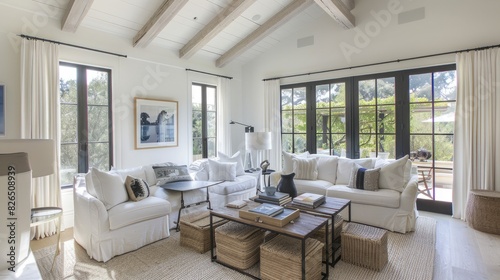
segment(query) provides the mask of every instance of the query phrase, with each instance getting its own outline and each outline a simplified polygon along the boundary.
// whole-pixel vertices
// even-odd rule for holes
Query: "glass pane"
[[[326,132],[324,133],[329,133],[329,113],[330,113],[329,109],[317,109],[316,112],[316,131],[317,133],[321,133]]]
[[[306,111],[304,110],[295,110],[293,120],[294,118],[293,128],[293,132],[296,133],[304,133],[307,131],[306,118]]]
[[[197,110],[201,110],[202,108],[202,90],[201,86],[197,85],[192,85],[192,105],[193,109]]]
[[[331,111],[331,132],[334,133],[345,132],[346,121],[345,116],[345,108],[332,108]]]
[[[330,135],[325,133],[326,134],[317,134],[316,137],[316,143],[317,153],[320,154],[330,154],[330,140],[329,142]]]
[[[293,91],[293,105],[295,109],[305,109],[306,107],[306,88],[304,87],[300,88],[294,88]]]
[[[411,75],[409,77],[409,86],[410,102],[415,102],[432,101],[432,86],[431,77],[432,79],[431,73],[423,73],[425,74]]]
[[[87,103],[90,105],[108,105],[108,95],[109,97],[108,88],[108,73],[106,72],[91,70],[87,70]]]
[[[203,157],[202,152],[202,139],[200,138],[193,138],[193,160],[199,159]]]
[[[394,135],[379,135],[378,138],[378,152],[377,156],[382,157],[386,157],[390,159],[395,159],[396,141],[396,136]]]
[[[294,153],[301,153],[307,151],[306,146],[306,134],[295,134],[294,136],[294,140],[295,148],[293,152]]]
[[[331,95],[330,100],[331,98],[331,107],[345,107],[345,83],[334,83],[336,84],[331,84],[331,90],[330,88]]]
[[[377,99],[378,104],[395,104],[395,78],[393,77],[389,77],[387,78],[377,79],[377,95],[378,101]]]
[[[362,134],[358,137],[360,137],[360,158],[366,158],[370,157],[370,152],[376,153],[376,143],[377,139],[375,134]]]
[[[456,78],[456,71],[452,71],[438,72],[434,73],[434,101],[449,100],[456,100],[457,81]]]
[[[207,110],[210,111],[215,111],[217,107],[216,104],[216,91],[214,87],[207,87],[206,90],[207,106]]]
[[[435,147],[439,147],[435,149],[434,159],[435,161],[439,161],[452,162],[453,160],[453,136],[451,135],[435,135]],[[452,167],[452,164],[449,165]]]
[[[330,98],[330,93],[329,86],[328,84],[326,85],[320,85],[316,86],[316,107],[319,108],[326,108],[329,106]]]
[[[387,106],[382,106],[378,107],[378,127],[379,133],[395,133],[396,124],[395,115],[395,106],[393,105],[385,105]]]
[[[88,106],[88,137],[89,141],[108,141],[109,137],[108,128],[108,106]]]
[[[433,120],[434,122],[435,133],[446,133],[453,134],[454,132],[455,107],[453,103],[453,107],[450,106],[447,111],[435,111],[435,115]]]
[[[216,137],[216,113],[214,112],[207,112],[207,137]]]
[[[292,111],[282,111],[282,132],[285,133],[292,133],[293,131],[293,116]]]
[[[197,110],[193,110],[192,113],[192,129],[193,137],[202,137],[202,112]]]
[[[359,133],[375,133],[376,127],[376,111],[374,106],[371,106],[367,107],[360,107],[359,110]]]
[[[66,105],[62,104],[60,107],[61,121],[60,119],[61,133],[61,143],[66,143],[68,142],[73,143],[77,143],[77,130],[78,126],[77,113],[77,105]]]
[[[344,134],[332,134],[331,137],[332,137],[332,141],[333,155],[341,156],[342,152],[346,150],[346,135]]]
[[[431,160],[432,160],[433,151],[432,150],[432,139],[433,139],[432,135],[410,135],[410,157],[412,157],[416,162],[420,160],[424,161]],[[430,154],[429,158],[417,158],[418,150],[424,150],[430,152]]]
[[[207,146],[208,158],[215,157],[217,155],[216,146],[216,139],[214,138],[208,138],[207,141]]]
[[[109,161],[109,147],[108,143],[89,143],[88,147],[89,159],[89,167],[94,167],[100,170],[110,170]]]
[[[73,178],[76,173],[78,173],[78,144],[61,144],[60,159],[60,173],[61,185],[73,185]]]
[[[64,66],[60,66],[59,71],[60,81],[59,79],[60,87],[60,103],[77,103],[77,88],[76,84],[77,74],[76,68],[72,67]]]
[[[286,152],[292,153],[293,151],[293,138],[292,134],[282,134],[281,138],[282,150]]]
[[[410,133],[432,133],[432,110],[428,108],[432,104],[410,104]]]
[[[359,89],[358,88],[359,96],[359,105],[374,105],[375,103],[375,80],[367,80],[363,81],[359,81],[358,85]]]
[[[291,107],[292,105],[292,89],[285,89],[281,90],[281,105],[283,110],[292,109]]]

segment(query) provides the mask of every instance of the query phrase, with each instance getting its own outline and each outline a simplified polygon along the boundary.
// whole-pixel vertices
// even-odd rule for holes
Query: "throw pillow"
[[[283,151],[282,150],[283,162],[283,168],[282,173],[287,174],[289,174],[293,172],[293,158],[299,157],[302,158],[307,158],[309,154],[309,152],[307,151],[301,154],[294,154]]]
[[[135,201],[139,201],[145,198],[150,196],[150,190],[148,185],[145,180],[131,176],[127,176],[125,180],[125,186],[130,200]]]
[[[222,162],[235,162],[237,163],[236,168],[236,176],[244,175],[245,174],[241,157],[240,152],[238,151],[230,157],[225,154],[221,152],[218,152],[219,161]]]
[[[298,157],[293,159],[293,163],[294,165],[293,169],[293,173],[295,173],[296,179],[312,180],[316,180],[318,176],[318,158],[298,158]]]
[[[374,169],[368,169],[363,167],[358,164],[355,164],[352,173],[349,185],[350,188],[354,188],[359,189],[373,191],[378,190],[379,180],[380,168]]]
[[[374,160],[370,158],[362,159],[357,159],[339,158],[337,170],[337,176],[335,184],[338,185],[347,185],[349,184],[354,164],[358,164],[363,167],[369,169],[373,168]]]
[[[221,162],[210,159],[208,159],[209,167],[209,181],[234,181],[236,177],[236,167],[237,163],[235,162]]]
[[[154,170],[158,185],[162,185],[171,182],[182,181],[186,181],[193,180],[189,173],[186,165],[182,165],[180,166],[153,166],[153,170]]]
[[[337,175],[337,168],[339,159],[338,156],[323,156],[323,155],[318,157],[318,175],[317,179],[320,180],[324,180],[329,182],[333,184],[335,184]]]
[[[194,180],[201,181],[208,181],[209,179],[209,168],[208,159],[204,158],[203,159],[199,159],[191,163],[189,167],[189,170],[194,173]]]
[[[380,167],[379,188],[384,189],[390,189],[398,191],[403,192],[406,185],[409,180],[409,174],[411,170],[411,161],[408,165],[409,158],[408,154],[400,159],[387,163]]]
[[[290,173],[292,174],[283,174],[281,175],[281,179],[278,184],[276,189],[280,192],[287,193],[293,198],[297,196],[297,190],[293,180],[295,173]]]
[[[107,210],[115,206],[128,200],[128,195],[123,182],[120,176],[116,174],[113,174],[101,171],[95,168],[91,169],[92,178],[92,182],[96,192],[97,197],[104,205]]]

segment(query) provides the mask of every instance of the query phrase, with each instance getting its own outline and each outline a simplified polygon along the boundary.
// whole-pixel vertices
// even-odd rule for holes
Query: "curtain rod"
[[[184,70],[189,71],[205,74],[219,77],[220,77],[228,79],[233,79],[233,77],[225,76],[217,74],[215,74],[207,72],[200,71],[192,69],[187,68],[187,69]]]
[[[53,43],[68,46],[78,48],[91,51],[107,54],[122,57],[127,58],[127,55],[117,54],[119,53],[114,53],[96,49],[86,47],[72,44],[70,44],[58,41],[55,41],[47,39],[30,36],[22,34],[21,34],[17,36],[19,36],[23,38],[25,38],[29,40],[36,40]]]
[[[373,66],[386,64],[393,63],[397,63],[405,61],[413,60],[432,57],[451,54],[456,53],[483,50],[498,47],[500,47],[500,43],[496,45],[494,45],[469,49],[439,53],[407,58],[403,59],[399,59],[386,61],[354,66],[340,68],[313,72],[308,73],[296,74],[278,77],[270,78],[263,79],[263,81],[275,80],[284,78],[288,78],[302,76],[338,71]]]

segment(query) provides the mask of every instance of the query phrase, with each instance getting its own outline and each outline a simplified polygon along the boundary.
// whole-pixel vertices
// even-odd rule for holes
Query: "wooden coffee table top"
[[[239,209],[224,207],[215,209],[211,211],[212,215],[245,224],[269,230],[294,237],[303,239],[309,236],[313,232],[326,224],[327,218],[312,215],[305,213],[300,213],[300,217],[294,220],[294,222],[281,227],[266,224],[248,219],[240,218],[239,215],[239,210],[247,210],[258,206],[260,203],[250,201],[245,207]]]
[[[311,208],[298,205],[294,204],[291,202],[285,204],[285,207],[294,209],[298,209],[302,211],[308,211],[312,212],[326,215],[331,216],[337,214],[349,205],[351,201],[347,199],[329,197],[325,197],[325,203],[315,208]]]

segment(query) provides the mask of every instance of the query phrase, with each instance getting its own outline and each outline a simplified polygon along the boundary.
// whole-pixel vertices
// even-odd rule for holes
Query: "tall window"
[[[192,160],[194,161],[201,158],[215,157],[217,154],[217,110],[216,87],[214,86],[192,83],[192,125],[193,156]]]
[[[77,173],[86,173],[91,166],[103,170],[109,170],[112,162],[111,79],[111,71],[112,70],[60,62],[60,111],[61,151],[60,155],[61,169],[61,186],[70,186],[73,182],[73,176]]]
[[[409,154],[418,170],[419,178],[419,199],[451,202],[451,196],[453,168],[453,137],[456,90],[456,76],[455,65],[440,66],[384,73],[326,81],[321,81],[281,86],[282,147],[285,151],[298,152],[322,153],[357,158],[380,157],[393,159]]]

